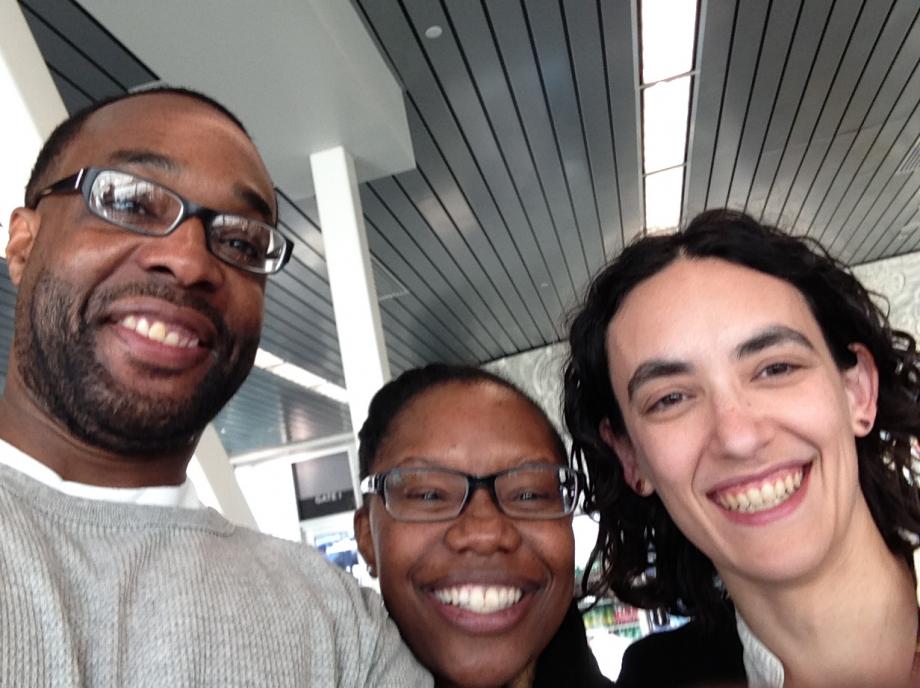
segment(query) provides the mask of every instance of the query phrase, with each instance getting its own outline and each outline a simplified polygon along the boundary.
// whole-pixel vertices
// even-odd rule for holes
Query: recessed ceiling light
[[[435,39],[441,36],[443,32],[442,28],[438,25],[432,25],[425,30],[424,34],[427,38],[431,39]]]

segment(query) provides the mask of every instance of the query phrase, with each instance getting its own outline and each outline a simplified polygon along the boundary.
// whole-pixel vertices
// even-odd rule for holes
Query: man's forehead
[[[90,146],[108,150],[129,147],[141,138],[150,141],[160,140],[166,149],[171,143],[192,137],[191,130],[199,128],[225,133],[230,141],[244,149],[251,149],[252,155],[257,156],[254,146],[244,132],[224,114],[209,105],[185,96],[170,94],[146,94],[132,97],[112,103],[95,112],[87,118],[75,139],[75,144],[84,143]]]
[[[190,116],[194,113],[204,113],[215,118],[240,131],[241,136],[247,136],[235,122],[217,108],[192,96],[176,93],[153,92],[133,95],[111,103],[100,108],[87,119],[87,125],[94,122],[102,123],[106,126],[124,121],[130,122],[133,118],[144,115],[153,111]]]
[[[274,189],[269,175],[254,144],[238,124],[217,108],[191,97],[168,92],[139,95],[109,104],[91,115],[86,121],[59,161],[58,175],[69,174],[82,167],[123,163],[124,151],[144,151],[170,163],[177,171],[185,164],[211,165],[215,173],[244,176],[236,182],[238,186],[256,188],[270,207],[274,208]],[[164,169],[169,166],[161,163],[155,166]]]

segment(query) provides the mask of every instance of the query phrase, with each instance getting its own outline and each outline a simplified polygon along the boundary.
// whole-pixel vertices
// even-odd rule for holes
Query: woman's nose
[[[772,436],[773,430],[768,418],[755,402],[740,394],[733,394],[715,400],[713,404],[713,414],[712,440],[718,452],[728,457],[742,459],[751,457],[767,444]]]
[[[479,488],[470,497],[465,509],[451,524],[445,536],[445,540],[448,546],[457,551],[471,551],[482,555],[486,555],[501,551],[513,551],[521,542],[520,534],[513,519],[502,512],[488,489]]]

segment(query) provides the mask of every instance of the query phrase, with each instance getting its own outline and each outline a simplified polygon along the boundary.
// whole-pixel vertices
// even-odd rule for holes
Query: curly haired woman
[[[718,210],[702,213],[681,233],[639,239],[596,277],[570,330],[571,355],[565,378],[565,413],[577,456],[590,475],[586,509],[599,512],[601,526],[596,549],[608,587],[628,603],[692,617],[696,620],[673,636],[647,639],[627,654],[618,685],[696,685],[717,679],[773,688],[796,686],[904,686],[920,684],[916,584],[912,555],[920,528],[920,492],[911,443],[920,433],[920,371],[913,337],[894,330],[864,287],[818,245],[761,224],[739,212]]]

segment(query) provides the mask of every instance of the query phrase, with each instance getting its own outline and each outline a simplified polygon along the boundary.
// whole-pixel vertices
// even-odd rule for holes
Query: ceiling
[[[644,228],[637,7],[627,0],[353,0],[353,5],[402,87],[417,168],[360,185],[391,372],[437,360],[481,363],[564,339],[566,316],[592,274]],[[920,0],[773,0],[769,2],[701,0],[682,214],[687,219],[704,208],[729,205],[823,242],[839,257],[853,265],[920,249],[920,150],[914,149],[920,132]],[[294,259],[285,271],[269,281],[263,348],[340,385],[343,377],[316,207],[293,189],[280,188],[282,226],[295,240]],[[21,0],[20,4],[69,111],[159,78],[73,0]],[[346,407],[257,369],[215,422],[230,455],[340,433],[350,428]],[[0,310],[12,310],[12,288],[0,283]],[[437,39],[424,36],[432,25],[443,29]]]

